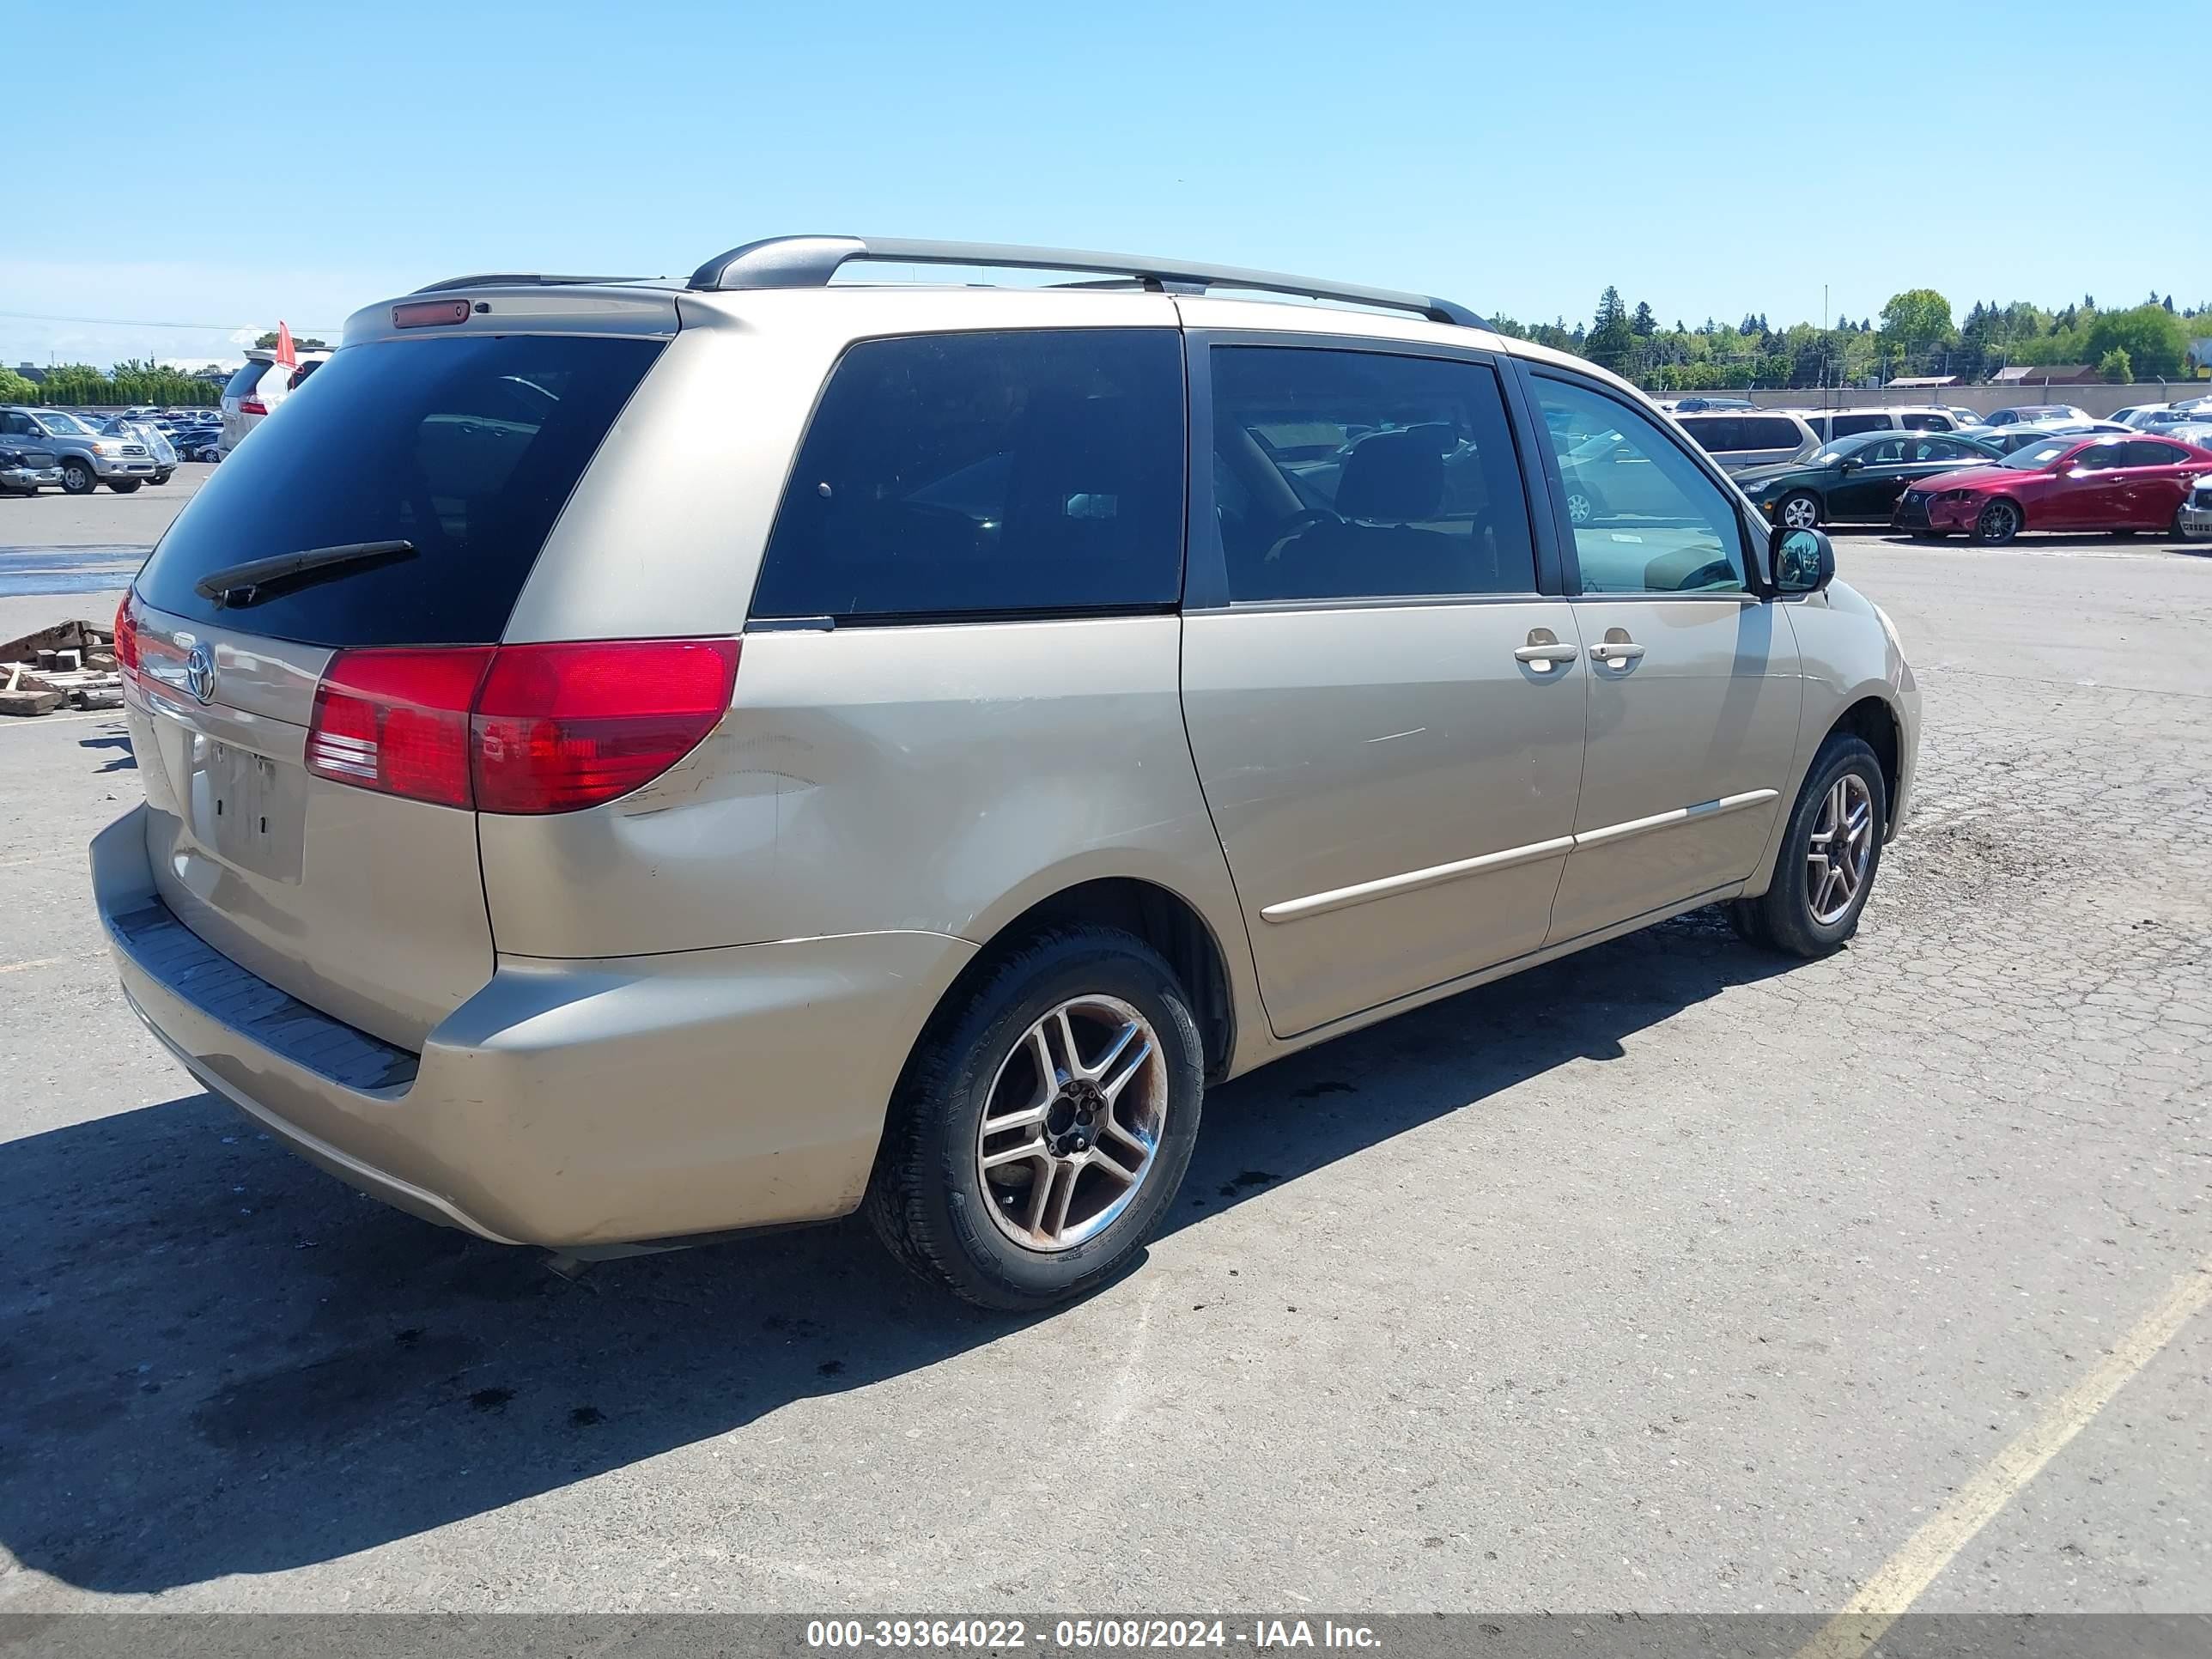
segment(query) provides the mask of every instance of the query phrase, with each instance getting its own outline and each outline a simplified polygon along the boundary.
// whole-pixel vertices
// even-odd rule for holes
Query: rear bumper
[[[830,1218],[854,1209],[865,1189],[893,1085],[922,1023],[975,948],[963,940],[921,932],[858,934],[660,956],[562,962],[501,957],[491,981],[433,1030],[419,1056],[382,1042],[294,999],[199,941],[160,901],[149,867],[143,806],[102,831],[91,846],[93,886],[125,993],[136,1012],[194,1076],[302,1155],[359,1189],[413,1214],[500,1242],[583,1249]]]
[[[61,468],[56,466],[42,468],[0,468],[0,488],[33,489],[41,487],[59,487],[63,477]]]

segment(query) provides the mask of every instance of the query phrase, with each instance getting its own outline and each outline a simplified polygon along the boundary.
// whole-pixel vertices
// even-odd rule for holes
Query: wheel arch
[[[972,994],[974,988],[1007,953],[1046,931],[1070,926],[1097,926],[1125,931],[1152,946],[1174,970],[1189,997],[1204,1047],[1206,1073],[1210,1082],[1225,1076],[1235,1057],[1239,1025],[1237,969],[1217,930],[1194,902],[1162,883],[1137,876],[1093,876],[1058,888],[991,928],[975,955],[940,998],[923,1029],[925,1036]]]
[[[1873,750],[1881,766],[1885,788],[1885,835],[1893,827],[1902,781],[1903,731],[1900,718],[1887,699],[1877,693],[1863,696],[1843,710],[1823,735],[1821,744],[1841,732],[1858,736]]]

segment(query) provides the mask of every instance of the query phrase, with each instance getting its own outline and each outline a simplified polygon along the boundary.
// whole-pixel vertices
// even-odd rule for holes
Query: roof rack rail
[[[1090,251],[1018,246],[827,235],[768,238],[732,249],[702,264],[690,279],[690,289],[705,291],[826,287],[842,265],[856,261],[1107,273],[1137,279],[1148,286],[1237,289],[1409,311],[1441,323],[1486,329],[1485,320],[1464,307],[1438,297],[1319,280],[1278,272]]]
[[[554,286],[633,282],[640,279],[627,276],[530,273],[476,273],[434,282],[412,291],[417,294],[429,294],[482,286]]]

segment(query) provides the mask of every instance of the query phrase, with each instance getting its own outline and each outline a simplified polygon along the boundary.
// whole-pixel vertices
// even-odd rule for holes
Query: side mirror
[[[1855,456],[1844,458],[1839,464],[1839,471],[1846,474],[1859,469],[1863,464],[1860,459]]]
[[[1832,545],[1828,537],[1820,531],[1776,526],[1770,542],[1770,565],[1774,574],[1774,587],[1777,597],[1790,597],[1820,592],[1833,580],[1836,568]]]

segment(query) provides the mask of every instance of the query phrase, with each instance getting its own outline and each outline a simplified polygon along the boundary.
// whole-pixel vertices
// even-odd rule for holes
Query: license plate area
[[[185,744],[182,795],[191,836],[203,850],[237,869],[287,882],[297,882],[301,877],[305,783],[298,769],[180,726]]]

